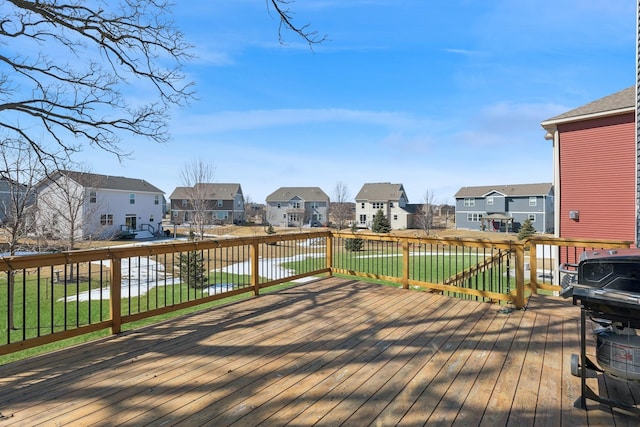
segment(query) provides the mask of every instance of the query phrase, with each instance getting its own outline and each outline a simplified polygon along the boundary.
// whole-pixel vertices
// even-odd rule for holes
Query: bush
[[[345,244],[345,250],[349,251],[353,251],[353,252],[362,250],[364,244],[363,239],[356,237],[357,238],[352,238],[346,239]],[[351,232],[355,234],[357,232],[357,228],[355,224],[356,223],[354,223],[351,228]]]

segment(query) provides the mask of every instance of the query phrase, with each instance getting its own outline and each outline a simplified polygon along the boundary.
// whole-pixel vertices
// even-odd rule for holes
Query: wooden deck
[[[570,355],[579,352],[579,310],[563,300],[534,297],[526,310],[507,312],[494,305],[334,278],[328,278],[103,340],[0,367],[0,427],[15,425],[85,425],[89,426],[142,425],[268,425],[386,426],[397,425],[537,425],[637,425],[639,420],[590,400],[586,411],[572,407],[580,392],[580,379],[570,374]],[[593,378],[588,383],[600,392],[633,396],[629,387]]]

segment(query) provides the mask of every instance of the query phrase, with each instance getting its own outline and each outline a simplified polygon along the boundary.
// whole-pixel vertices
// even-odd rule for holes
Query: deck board
[[[579,352],[579,310],[564,300],[540,296],[531,299],[526,310],[504,311],[495,305],[338,278],[328,278],[56,352],[0,366],[0,427],[18,425],[239,425],[457,425],[547,425],[552,426],[605,425],[638,425],[638,419],[589,400],[586,411],[572,406],[580,394],[580,379],[570,374],[571,355]],[[638,403],[638,385],[596,376],[588,379],[591,388]],[[589,345],[590,358],[596,350]]]

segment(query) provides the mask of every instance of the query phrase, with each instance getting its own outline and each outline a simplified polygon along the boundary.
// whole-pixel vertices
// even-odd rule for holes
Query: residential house
[[[326,226],[328,219],[328,212],[330,200],[326,193],[318,187],[281,187],[266,197],[266,222],[273,226],[285,227],[320,226]]]
[[[205,224],[236,224],[245,222],[245,203],[241,185],[237,183],[198,183],[191,187],[176,187],[170,197],[171,221],[175,223],[188,223],[194,220],[194,215],[201,212]]]
[[[11,223],[13,218],[20,214],[24,215],[27,211],[30,212],[30,207],[34,202],[31,188],[25,185],[6,178],[0,178],[0,224]],[[29,227],[32,222],[31,218],[27,218],[23,223],[24,227]]]
[[[382,183],[365,183],[355,198],[356,206],[356,224],[358,228],[371,228],[373,219],[376,214],[380,209],[390,222],[391,228],[395,230],[402,229],[412,228],[416,205],[409,205],[407,195],[402,184]]]
[[[553,232],[554,222],[554,194],[553,183],[537,183],[530,184],[462,187],[455,195],[456,204],[455,213],[456,229],[484,230],[493,231],[517,231],[526,219],[530,220],[536,231],[546,233]]]
[[[139,179],[63,170],[58,170],[38,185],[37,200],[36,221],[39,232],[55,237],[72,235],[74,239],[82,239],[93,238],[98,239],[111,238],[122,232],[127,232],[132,237],[136,234],[152,236],[160,231],[163,212],[162,200],[164,192],[143,179]]]
[[[564,238],[610,239],[638,241],[637,234],[638,213],[637,208],[637,180],[638,160],[635,117],[636,98],[635,85],[623,90],[546,120],[541,123],[546,132],[545,138],[553,142],[554,166],[555,210],[557,214],[555,224],[555,235]]]

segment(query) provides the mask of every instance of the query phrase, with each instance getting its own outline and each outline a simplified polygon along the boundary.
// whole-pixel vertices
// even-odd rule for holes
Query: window
[[[176,218],[177,216],[178,218],[178,211],[172,211],[172,217]]]
[[[384,203],[380,202],[372,202],[372,204],[371,204],[373,209],[383,209],[384,207]]]
[[[224,220],[228,219],[229,216],[227,211],[218,211],[220,212],[216,212],[216,218],[219,220]]]
[[[222,207],[223,205],[223,199],[222,201],[221,199],[217,201],[217,205],[218,207]]]
[[[97,195],[95,190],[91,190],[89,193],[89,202],[92,203],[96,203],[97,201]]]
[[[359,217],[359,223],[362,224],[366,224],[367,220],[367,216],[365,214],[361,214]]]
[[[393,215],[393,220],[396,221],[398,220],[398,215],[396,214],[397,215]]]
[[[276,206],[279,210],[281,207],[281,203],[277,203]]]
[[[464,201],[464,206],[467,207],[471,207],[475,206],[475,199],[471,198],[465,198]]]
[[[528,214],[528,218],[531,222],[535,222],[536,220],[536,214]]]
[[[361,208],[364,209],[365,209],[365,203],[363,203],[365,202],[361,203]]]
[[[160,200],[160,196],[159,195],[155,195],[154,199],[154,203],[155,205],[159,205]]]
[[[394,207],[394,203],[392,202],[389,203],[390,208],[393,208]]]
[[[100,217],[100,224],[103,226],[108,226],[113,225],[113,215],[111,214],[102,214]]]
[[[311,204],[311,208],[314,209],[318,209],[319,207],[319,202],[312,202]]]
[[[295,209],[299,209],[300,207],[300,202],[298,201],[293,201],[295,202],[291,202],[291,207]]]
[[[297,223],[301,221],[299,214],[289,214],[289,222],[293,222]]]
[[[529,206],[536,206],[537,204],[537,197],[533,196],[531,197],[529,197]]]
[[[183,207],[187,207],[187,201],[186,199],[182,199],[181,202],[181,206]]]
[[[132,192],[129,196],[129,203],[133,205],[134,203],[135,205],[135,194],[133,193]]]
[[[467,221],[470,222],[480,222],[483,217],[483,214],[479,213],[468,213],[467,216]]]
[[[494,204],[494,198],[492,197],[488,197],[486,201],[486,203],[489,207],[490,206]]]

